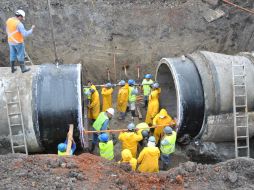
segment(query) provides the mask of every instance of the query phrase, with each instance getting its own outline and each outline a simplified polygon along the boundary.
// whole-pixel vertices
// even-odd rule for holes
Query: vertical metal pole
[[[113,60],[114,68],[115,75],[114,78],[115,76],[114,80],[115,78],[115,83],[117,83],[117,75],[116,71],[117,73],[116,64],[116,55],[114,52],[113,56]]]

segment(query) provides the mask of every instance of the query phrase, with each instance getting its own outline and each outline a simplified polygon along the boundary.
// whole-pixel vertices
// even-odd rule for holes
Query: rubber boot
[[[11,72],[14,73],[17,69],[15,67],[15,61],[11,61],[10,63],[11,67]]]
[[[132,117],[137,117],[135,113],[135,110],[131,110],[131,113]]]
[[[144,104],[143,108],[147,108],[148,104],[148,100],[144,100]]]
[[[24,73],[30,71],[31,69],[26,67],[23,61],[22,63],[20,60],[19,64],[20,62],[20,66],[22,73]]]

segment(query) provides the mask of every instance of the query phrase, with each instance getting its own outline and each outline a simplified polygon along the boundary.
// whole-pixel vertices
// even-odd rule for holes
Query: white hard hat
[[[113,108],[109,108],[105,111],[107,112],[113,116],[115,111],[114,110]]]
[[[15,14],[18,15],[20,15],[25,18],[25,12],[24,11],[20,9],[21,10],[17,10]]]

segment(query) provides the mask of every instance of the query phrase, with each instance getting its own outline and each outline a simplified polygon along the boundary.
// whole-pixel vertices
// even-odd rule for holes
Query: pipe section
[[[249,112],[254,111],[254,93],[253,89],[254,85],[254,73],[253,56],[249,53],[243,53],[234,56],[215,53],[204,51],[200,51],[186,56],[186,58],[163,58],[158,65],[156,73],[156,79],[162,86],[161,103],[161,107],[166,108],[170,114],[177,117],[179,126],[179,136],[186,134],[190,135],[193,138],[202,138],[207,141],[215,141],[222,142],[234,140],[233,115],[233,95],[232,72],[232,63],[241,64],[245,64],[246,70],[247,95],[248,99],[248,106]],[[254,129],[253,114],[249,113],[249,121],[250,137],[254,136]]]
[[[40,152],[44,150],[52,150],[56,151],[57,144],[64,141],[68,132],[69,124],[74,124],[75,128],[74,133],[75,138],[79,136],[79,130],[82,126],[81,95],[81,65],[67,64],[58,66],[51,64],[45,64],[38,66],[31,66],[31,71],[23,74],[18,71],[13,74],[10,72],[10,68],[2,67],[0,69],[1,76],[0,77],[0,102],[0,111],[1,115],[0,122],[0,132],[2,137],[7,137],[9,134],[7,113],[6,112],[6,98],[13,98],[11,97],[6,97],[4,93],[4,89],[14,90],[17,83],[20,90],[20,96],[25,130],[29,152]],[[16,144],[22,143],[17,140]]]

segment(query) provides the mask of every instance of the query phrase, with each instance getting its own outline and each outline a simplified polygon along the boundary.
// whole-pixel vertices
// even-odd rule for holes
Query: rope
[[[50,19],[51,33],[53,41],[54,52],[55,56],[55,61],[58,67],[59,62],[58,64],[59,61],[57,53],[57,49],[56,44],[54,31],[53,20],[51,11],[50,0],[47,0],[48,6],[49,17]]]
[[[112,133],[125,132],[129,130],[127,129],[118,129],[114,130],[109,130],[93,131],[84,131],[85,134],[98,133]],[[141,130],[146,129],[150,129],[160,127],[169,126],[175,124],[175,122],[170,122],[172,123],[161,125],[154,125],[146,128],[142,128]]]
[[[227,0],[222,0],[223,2],[232,6],[233,6],[238,9],[248,12],[252,14],[254,14],[254,11],[249,9],[247,9],[238,5],[235,4]]]

